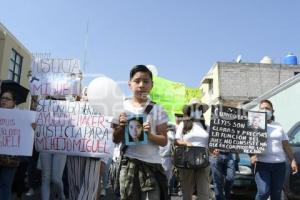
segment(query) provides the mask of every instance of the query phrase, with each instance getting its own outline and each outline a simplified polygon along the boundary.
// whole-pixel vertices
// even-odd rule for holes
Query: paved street
[[[41,196],[39,189],[35,194],[34,196],[26,197],[24,194],[22,200],[41,200],[40,196]],[[110,190],[106,193],[108,194],[104,197],[101,197],[101,200],[118,200],[118,198],[113,194],[111,190]],[[231,199],[236,200],[252,200],[251,198],[243,197],[234,197]],[[172,195],[171,200],[180,200],[183,199],[179,196],[173,196]],[[191,199],[194,200],[196,200],[196,198]],[[16,200],[15,198],[14,200]]]
[[[37,191],[36,192],[34,196],[26,197],[24,193],[22,200],[41,200],[40,195],[41,195],[39,190]],[[113,192],[109,190],[106,196],[100,199],[103,200],[118,200],[118,198],[112,193]],[[180,200],[181,198],[182,197],[176,196],[172,196],[171,200]]]

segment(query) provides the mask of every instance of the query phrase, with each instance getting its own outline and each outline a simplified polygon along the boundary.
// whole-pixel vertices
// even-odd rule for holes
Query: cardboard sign
[[[32,95],[49,96],[47,95],[54,96],[76,95],[80,94],[80,64],[79,60],[75,59],[34,59],[30,76],[30,91]]]
[[[73,102],[53,100],[39,100],[37,108],[37,115],[36,120],[37,126],[35,134],[35,147],[37,151],[42,151],[72,155],[76,155],[90,157],[100,157],[111,156],[114,146],[112,142],[112,131],[110,122],[111,118],[95,113],[87,102]]]
[[[32,128],[31,124],[34,123],[36,113],[32,111],[28,111],[15,109],[8,109],[0,108],[0,154],[10,155],[14,155],[31,156],[33,147],[34,137],[34,132]]]
[[[262,112],[247,111],[241,109],[217,105],[212,107],[212,117],[210,125],[209,138],[209,148],[215,148],[232,152],[247,153],[261,153],[265,150],[267,143],[266,144],[267,136],[267,126],[266,113]]]

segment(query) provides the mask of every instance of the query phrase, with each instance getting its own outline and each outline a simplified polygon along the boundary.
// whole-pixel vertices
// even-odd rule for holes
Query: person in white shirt
[[[209,135],[206,130],[206,126],[204,122],[204,118],[203,114],[208,108],[207,104],[203,104],[199,101],[193,99],[189,104],[183,108],[183,122],[180,123],[177,129],[175,139],[175,145],[188,146],[195,146],[208,148],[208,141]],[[197,195],[198,199],[205,200],[209,200],[209,177],[210,169],[208,165],[206,168],[190,169],[178,169],[181,182],[182,191],[183,195],[183,200],[188,200],[192,199],[192,196],[196,187]]]
[[[267,116],[267,134],[268,132],[267,141],[267,146],[265,150],[262,154],[251,155],[251,162],[254,166],[255,180],[257,188],[256,200],[267,200],[270,195],[271,200],[281,200],[281,191],[282,191],[285,178],[286,168],[286,154],[291,164],[292,173],[297,173],[298,171],[297,165],[295,160],[291,149],[288,142],[288,136],[284,131],[280,124],[274,121],[274,110],[271,101],[267,100],[260,101],[260,111],[266,112]]]
[[[168,183],[169,183],[171,179],[173,170],[172,155],[172,146],[174,142],[175,132],[175,125],[171,123],[168,123],[168,133],[167,131],[168,142],[166,146],[162,147],[160,147],[160,153],[162,161],[162,165],[165,171],[166,177],[167,175]]]
[[[167,180],[161,162],[161,158],[159,154],[159,146],[165,146],[167,143],[167,126],[168,118],[166,113],[160,105],[151,103],[148,96],[153,86],[152,73],[145,65],[137,65],[131,69],[130,74],[129,87],[133,93],[133,97],[124,101],[124,106],[125,112],[119,115],[118,119],[113,121],[112,128],[114,129],[113,136],[113,141],[116,143],[124,142],[125,128],[128,122],[128,115],[145,115],[147,107],[152,104],[152,109],[146,116],[146,121],[143,125],[143,129],[147,136],[148,140],[147,144],[131,145],[126,146],[125,152],[121,162],[121,169],[119,178],[120,182],[120,199],[123,200],[128,199],[133,200],[156,199],[168,199],[167,188]]]

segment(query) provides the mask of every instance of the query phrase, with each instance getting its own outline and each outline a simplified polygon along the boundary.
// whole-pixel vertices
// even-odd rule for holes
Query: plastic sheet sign
[[[161,77],[155,76],[153,78],[154,84],[153,88],[151,91],[150,95],[152,100],[158,103],[163,106],[167,113],[170,121],[175,122],[175,118],[174,114],[177,113],[182,113],[182,110],[183,106],[189,102],[191,98],[198,98],[200,99],[202,95],[201,91],[197,88],[190,88],[181,83],[172,81]]]
[[[221,106],[221,105],[212,106],[212,118],[210,124],[209,148],[215,148],[225,150],[233,152],[246,153],[261,153],[265,150],[267,143],[266,144],[267,137],[266,128],[267,130],[266,119],[266,113],[262,112],[249,111],[236,108]]]
[[[75,59],[35,59],[33,62],[31,72],[29,75],[30,77],[30,91],[32,95],[38,95],[45,96],[49,95],[54,96],[77,95],[80,94],[80,64],[79,60]]]
[[[5,109],[1,108],[0,111],[0,154],[10,155],[14,155],[31,156],[33,147],[34,137],[34,132],[31,125],[35,120],[35,112],[16,109]]]
[[[38,100],[37,115],[36,120],[37,126],[35,134],[35,147],[37,151],[60,153],[71,155],[76,155],[90,157],[104,157],[111,156],[114,146],[112,142],[112,131],[110,122],[112,118],[95,113],[87,102],[75,102],[52,100]]]

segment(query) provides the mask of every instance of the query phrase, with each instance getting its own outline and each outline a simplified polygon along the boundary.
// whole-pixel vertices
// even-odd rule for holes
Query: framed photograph
[[[266,131],[267,127],[266,113],[262,112],[248,111],[248,128],[255,130],[262,131],[262,132]]]
[[[145,120],[145,117],[142,115],[129,115],[128,118],[127,124],[125,128],[125,144],[128,145],[138,145],[147,144],[148,139],[146,134],[143,129],[143,124]]]

